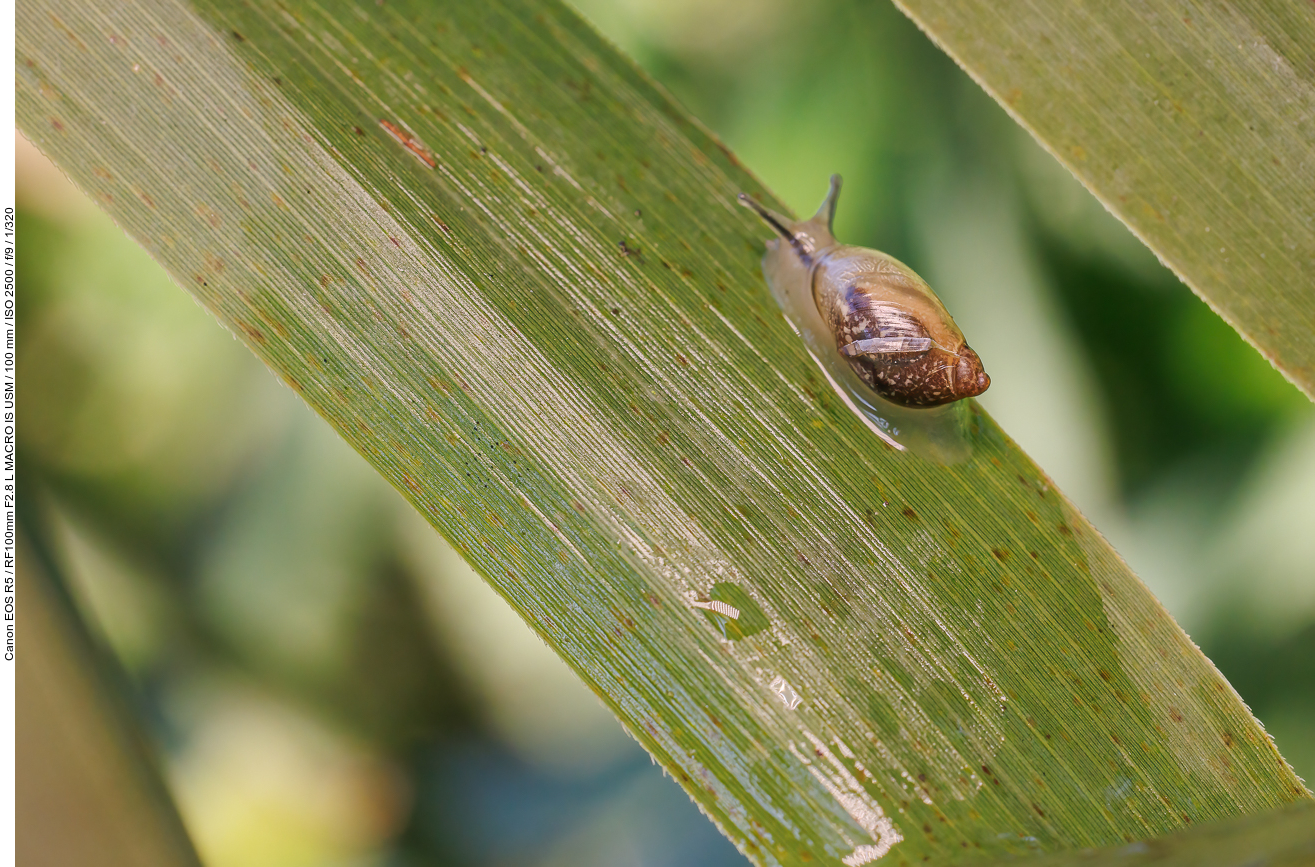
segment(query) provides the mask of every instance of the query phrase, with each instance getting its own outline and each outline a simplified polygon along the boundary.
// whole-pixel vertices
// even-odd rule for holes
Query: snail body
[[[739,197],[781,236],[768,241],[762,267],[770,289],[794,325],[819,337],[866,389],[897,406],[916,408],[936,407],[981,394],[991,384],[980,360],[931,288],[910,267],[876,250],[838,243],[831,231],[840,185],[840,176],[832,176],[830,192],[817,214],[807,221],[794,221],[768,210],[743,194]]]

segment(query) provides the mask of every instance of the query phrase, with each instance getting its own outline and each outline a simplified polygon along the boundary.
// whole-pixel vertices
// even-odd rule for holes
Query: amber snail
[[[913,270],[892,257],[872,249],[841,244],[833,237],[832,226],[842,179],[833,174],[828,195],[817,213],[808,221],[792,221],[764,207],[743,193],[738,200],[753,210],[782,237],[768,241],[762,268],[771,290],[789,317],[807,317],[815,310],[834,341],[835,349],[864,385],[883,398],[899,406],[921,408],[938,406],[983,393],[991,383],[982,363],[931,288]]]

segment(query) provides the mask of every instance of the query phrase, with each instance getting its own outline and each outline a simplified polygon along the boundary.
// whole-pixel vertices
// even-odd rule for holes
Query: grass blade
[[[1309,397],[1315,398],[1315,296],[1310,287],[1315,261],[1315,95],[1315,8],[1311,4],[1256,0],[1238,3],[1204,0],[1180,4],[1085,2],[1058,4],[937,0],[894,0],[915,21],[1195,291]]]
[[[18,533],[18,594],[22,602],[22,640],[16,655],[18,702],[16,747],[17,761],[17,863],[39,865],[95,863],[107,867],[201,867],[199,860],[122,695],[113,693],[117,673],[106,663],[106,652],[86,631],[58,579],[49,574],[49,563],[23,529]]]
[[[1308,801],[1286,807],[1234,819],[1198,826],[1153,840],[1108,849],[1058,853],[1023,861],[1011,860],[1004,862],[1022,867],[1251,867],[1262,864],[1272,867],[1299,867],[1315,862],[1315,804]]]

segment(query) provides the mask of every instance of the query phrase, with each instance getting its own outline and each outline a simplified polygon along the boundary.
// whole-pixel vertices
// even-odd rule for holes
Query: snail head
[[[990,377],[986,374],[979,355],[965,343],[959,353],[959,359],[954,368],[952,389],[956,398],[974,397],[986,391],[990,384]]]

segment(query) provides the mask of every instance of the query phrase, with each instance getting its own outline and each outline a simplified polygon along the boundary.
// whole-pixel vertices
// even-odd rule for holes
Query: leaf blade
[[[895,0],[906,13],[1184,281],[1310,398],[1315,398],[1315,299],[1308,287],[1315,256],[1315,228],[1307,205],[1315,196],[1315,85],[1309,73],[1315,58],[1315,11],[1302,4],[1192,2],[1180,8],[1132,3],[1082,3],[1059,7],[1030,4],[945,3],[940,0]]]
[[[1245,867],[1252,864],[1299,865],[1309,863],[1315,852],[1315,804],[1304,802],[1275,810],[1188,828],[1164,837],[1109,849],[1056,853],[1025,860],[1002,862],[1028,867],[1173,867]]]

